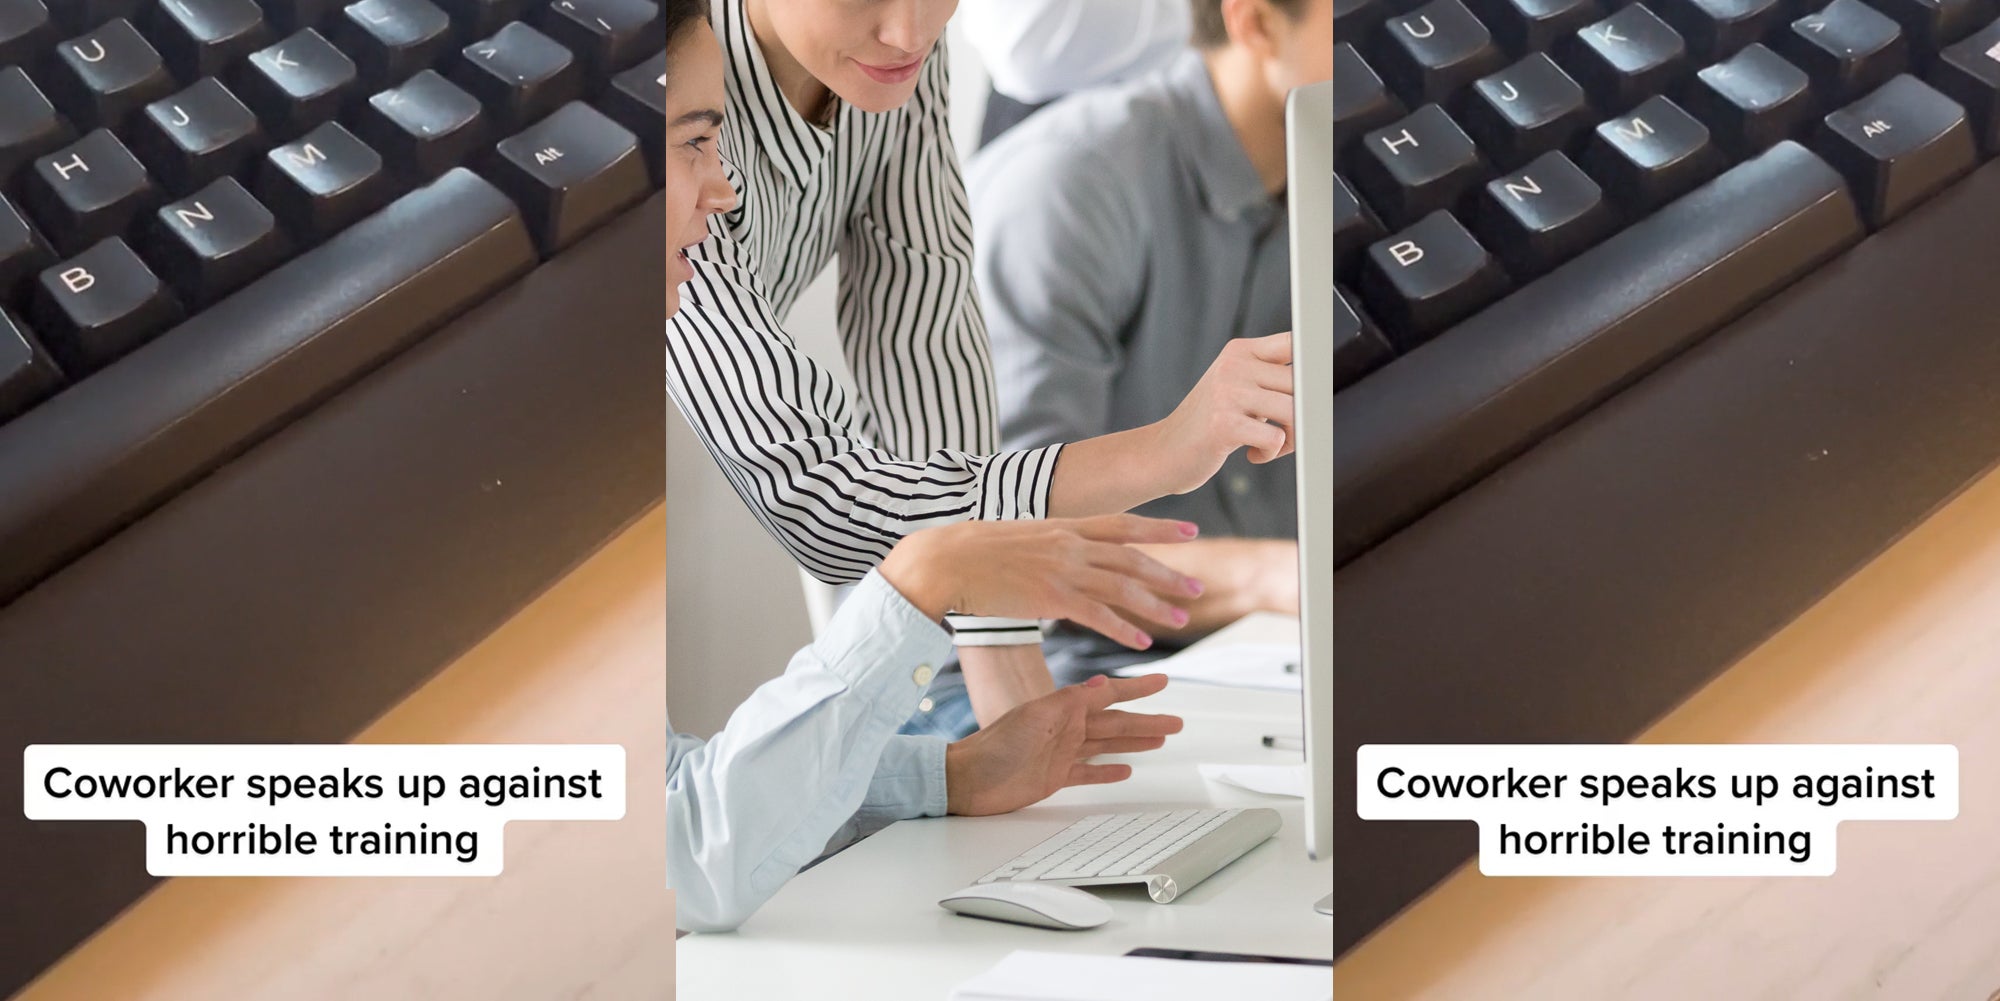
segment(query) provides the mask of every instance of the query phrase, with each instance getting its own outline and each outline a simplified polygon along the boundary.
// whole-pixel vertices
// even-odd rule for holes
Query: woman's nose
[[[710,214],[730,211],[735,207],[738,201],[736,193],[721,171],[717,170],[705,180],[702,189],[702,205]]]
[[[899,0],[888,5],[877,33],[879,42],[913,57],[923,51],[928,42],[924,24],[924,9],[929,0]]]

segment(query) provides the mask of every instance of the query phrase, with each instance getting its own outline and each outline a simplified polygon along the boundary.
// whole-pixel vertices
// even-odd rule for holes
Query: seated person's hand
[[[1113,704],[1156,694],[1168,684],[1164,674],[1129,678],[1094,677],[1017,706],[995,722],[946,748],[946,782],[949,813],[974,816],[1009,812],[1037,802],[1067,786],[1119,782],[1131,776],[1130,765],[1085,763],[1095,755],[1149,751],[1163,746],[1166,737],[1181,730],[1183,722],[1178,716],[1138,714],[1108,708]]]
[[[1161,473],[1166,493],[1185,494],[1207,483],[1236,449],[1247,447],[1252,463],[1266,463],[1292,453],[1294,423],[1291,332],[1256,338],[1238,338],[1230,341],[1187,397],[1171,414],[1153,426],[1160,438],[1151,453],[1172,466]]]
[[[1170,627],[1186,625],[1189,613],[1169,599],[1188,601],[1202,594],[1201,583],[1130,547],[1135,544],[1181,543],[1194,539],[1198,530],[1190,523],[1128,515],[1111,515],[1084,519],[957,523],[916,532],[902,539],[880,566],[882,577],[929,618],[940,619],[948,612],[1021,619],[1068,619],[1135,649],[1146,649],[1153,640],[1133,619]]]

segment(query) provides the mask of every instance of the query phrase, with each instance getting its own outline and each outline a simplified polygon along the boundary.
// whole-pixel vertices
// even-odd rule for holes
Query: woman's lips
[[[891,66],[878,66],[856,60],[858,66],[872,79],[879,83],[894,84],[905,82],[914,77],[920,69],[924,60],[920,57],[904,64]]]

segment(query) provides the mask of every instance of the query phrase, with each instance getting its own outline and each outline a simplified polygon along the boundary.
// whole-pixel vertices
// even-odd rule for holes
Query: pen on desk
[[[1303,750],[1302,738],[1278,735],[1266,735],[1261,738],[1261,742],[1264,747],[1279,749],[1294,749]]]

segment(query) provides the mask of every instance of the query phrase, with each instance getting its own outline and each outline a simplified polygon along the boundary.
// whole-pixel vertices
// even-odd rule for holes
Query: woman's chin
[[[665,307],[665,316],[670,319],[676,315],[680,307],[680,282],[671,280],[666,284]]]
[[[906,83],[890,84],[878,83],[857,70],[850,70],[844,86],[835,91],[843,102],[866,113],[876,114],[895,110],[907,104],[914,95],[917,83],[914,79]]]

